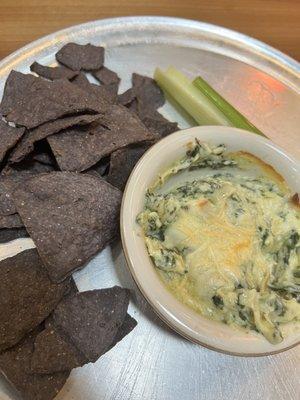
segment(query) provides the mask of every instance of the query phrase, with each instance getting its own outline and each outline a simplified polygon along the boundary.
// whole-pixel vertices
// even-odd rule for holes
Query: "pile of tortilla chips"
[[[34,75],[12,71],[7,78],[0,108],[0,243],[27,236],[31,237],[36,247],[0,262],[0,370],[25,400],[52,400],[65,383],[72,369],[95,361],[121,340],[136,326],[136,322],[127,312],[130,291],[119,287],[83,292],[78,292],[72,277],[73,272],[85,266],[90,259],[118,237],[119,213],[123,188],[134,165],[147,149],[162,137],[178,129],[177,124],[168,121],[156,110],[164,104],[163,93],[151,78],[133,74],[131,88],[122,94],[118,94],[120,79],[117,74],[104,66],[104,48],[89,44],[83,45],[68,43],[55,55],[59,65],[51,67],[34,62],[30,68]],[[99,84],[91,83],[86,73],[91,74]]]

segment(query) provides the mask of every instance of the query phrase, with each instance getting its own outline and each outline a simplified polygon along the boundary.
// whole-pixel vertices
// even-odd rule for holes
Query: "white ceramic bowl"
[[[205,126],[180,131],[168,136],[149,149],[136,165],[129,179],[124,193],[121,212],[121,233],[123,246],[127,262],[132,275],[140,290],[159,316],[172,328],[180,334],[190,340],[215,350],[235,355],[252,356],[266,355],[283,351],[294,346],[300,342],[299,332],[288,337],[279,344],[275,345],[270,344],[263,336],[255,333],[247,333],[232,328],[221,323],[206,319],[178,301],[165,287],[159,278],[149,257],[141,233],[141,229],[136,222],[136,216],[143,209],[145,192],[158,174],[186,152],[186,144],[195,138],[208,143],[217,144],[224,143],[229,151],[243,150],[252,153],[271,165],[284,177],[291,188],[296,192],[300,192],[300,163],[294,159],[270,141],[257,135],[236,128]]]

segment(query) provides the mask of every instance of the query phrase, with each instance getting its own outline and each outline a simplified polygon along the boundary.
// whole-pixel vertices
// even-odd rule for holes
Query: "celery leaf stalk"
[[[184,74],[172,67],[169,67],[165,72],[158,68],[154,72],[154,78],[158,85],[173,98],[185,109],[187,113],[193,117],[198,124],[203,125],[223,125],[230,126],[231,124],[224,114],[214,105],[212,101],[197,88],[193,84]]]
[[[227,118],[232,126],[250,131],[260,135],[265,136],[261,131],[257,128],[244,116],[237,110],[228,102],[217,92],[201,77],[196,77],[193,82],[193,85],[215,105]]]

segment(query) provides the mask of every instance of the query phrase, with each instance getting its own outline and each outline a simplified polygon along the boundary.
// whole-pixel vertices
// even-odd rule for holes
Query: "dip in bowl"
[[[299,189],[299,164],[267,140],[237,129],[224,127],[198,127],[175,133],[166,138],[151,148],[140,161],[132,173],[124,194],[121,219],[122,240],[129,267],[140,289],[158,314],[173,328],[185,337],[214,349],[233,354],[246,355],[260,355],[278,352],[297,344],[300,332],[299,273],[299,252],[300,216],[298,198],[295,194]]]

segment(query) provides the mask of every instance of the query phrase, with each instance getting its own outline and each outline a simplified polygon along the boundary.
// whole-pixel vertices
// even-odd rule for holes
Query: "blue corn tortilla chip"
[[[80,115],[70,116],[58,119],[54,121],[47,122],[41,125],[34,129],[30,130],[26,132],[22,139],[14,149],[10,155],[9,159],[9,163],[18,163],[34,150],[34,144],[39,141],[46,138],[51,135],[68,128],[74,126],[78,126],[87,125],[100,118],[99,114],[93,115],[85,114],[87,115]]]
[[[74,78],[77,74],[78,76],[78,71],[74,71],[70,69],[63,66],[61,66],[51,67],[42,65],[37,62],[35,62],[30,66],[30,70],[35,73],[41,77],[51,80],[62,79],[66,79],[70,80]]]
[[[43,173],[50,172],[56,169],[54,164],[50,165],[39,162],[30,157],[25,159],[18,163],[12,164],[7,164],[2,171],[2,176],[16,179],[22,181],[24,181],[30,177],[37,174]]]
[[[86,127],[67,130],[47,138],[60,169],[64,171],[84,171],[95,165],[98,161],[107,156],[117,149],[127,146],[131,144],[154,140],[158,137],[156,134],[152,133],[142,124],[140,120],[130,113],[125,107],[113,105],[94,128]]]
[[[34,344],[34,351],[32,355],[30,367],[31,373],[46,374],[50,374],[56,372],[66,371],[85,365],[88,361],[74,345],[68,340],[64,334],[60,334],[58,329],[54,326],[52,322],[47,323],[47,328],[40,333],[37,337]]]
[[[104,48],[99,46],[95,46],[91,44],[87,44],[83,45],[74,43],[68,43],[61,48],[56,54],[56,60],[62,64],[75,71],[84,70],[88,71],[100,69],[103,65],[104,59]]]
[[[159,133],[162,138],[178,129],[178,125],[167,120],[156,110],[165,104],[165,98],[163,92],[152,78],[134,73],[132,75],[132,87],[120,95],[118,97],[118,103],[127,107],[131,111],[137,114],[143,123],[153,131]]]
[[[28,74],[12,71],[7,79],[2,100],[0,107],[0,113],[5,116],[7,120],[30,129],[34,128],[47,122],[55,120],[62,117],[78,114],[92,114],[103,113],[106,109],[107,103],[88,95],[86,92],[74,84],[65,79],[50,81]]]
[[[24,184],[26,180],[37,174],[42,173],[53,171],[53,164],[49,165],[50,164],[41,163],[33,159],[11,166],[7,165],[0,176],[0,216],[7,216],[17,214],[17,210],[13,201],[12,194],[19,184]]]
[[[0,229],[0,243],[6,243],[16,239],[29,237],[29,235],[25,228],[7,228],[3,229]]]
[[[12,385],[21,396],[22,400],[53,400],[64,385],[69,376],[70,371],[67,371],[44,375],[34,374],[30,371],[31,358],[34,350],[34,342],[37,336],[44,327],[40,326],[30,333],[21,341],[16,345],[0,354],[0,371]]]
[[[130,294],[129,290],[116,286],[112,288],[82,292],[69,297],[61,302],[52,314],[53,322],[70,340],[73,344],[90,362],[94,362],[98,359],[100,355],[107,351],[113,343],[119,329],[122,325],[126,317]]]
[[[38,254],[35,248],[20,253],[15,256],[0,261],[0,352],[16,344],[25,335],[36,327],[51,313],[63,297],[70,289],[70,281],[68,280],[60,284],[54,283],[50,280]]]
[[[136,96],[132,88],[131,88],[122,93],[123,94],[118,95],[118,104],[125,106],[129,106],[136,98]]]
[[[97,99],[102,102],[106,102],[109,104],[115,104],[117,101],[118,84],[113,83],[109,85],[100,85],[91,83],[87,78],[84,73],[80,72],[79,75],[74,78],[72,82],[79,87],[84,90],[93,97]]]
[[[5,121],[0,120],[0,163],[2,162],[5,156],[9,150],[15,146],[17,142],[21,139],[25,132],[25,128],[16,128],[11,126],[4,122]]]
[[[53,281],[62,281],[74,271],[82,267],[96,254],[117,237],[118,233],[118,223],[121,194],[119,190],[103,180],[87,174],[80,174],[65,172],[53,172],[46,174],[39,174],[27,180],[24,185],[19,185],[13,194],[13,200],[24,224],[35,244],[45,267],[49,275]]]
[[[110,164],[110,156],[108,156],[104,158],[92,167],[92,168],[85,171],[84,172],[84,173],[91,174],[93,175],[101,178],[106,176],[109,170]]]
[[[146,114],[140,117],[145,126],[152,132],[157,133],[160,137],[164,137],[170,134],[179,130],[178,124],[176,122],[172,122],[163,117],[158,111],[154,111],[149,114]]]
[[[60,331],[59,327],[56,327],[52,320],[47,325],[46,329],[38,335],[35,341],[33,354],[31,360],[31,369],[32,373],[47,374],[64,371],[80,367],[90,362],[90,361],[71,341],[68,337],[68,335]],[[106,350],[102,350],[97,353],[97,357],[100,358],[103,354],[111,349],[135,328],[137,324],[136,320],[127,313],[123,323],[119,328],[110,346],[108,346]],[[86,326],[85,330],[95,329],[94,327]]]
[[[32,155],[34,156],[32,157],[34,161],[38,161],[39,163],[47,165],[52,166],[55,164],[55,160],[52,154],[50,154],[47,152],[38,152]]]
[[[24,225],[18,214],[16,213],[17,214],[5,215],[0,215],[0,229],[5,228],[17,228],[24,227]]]
[[[36,83],[36,77],[31,74],[23,74],[19,72],[12,70],[9,75],[5,83],[3,95],[2,100],[0,104],[0,114],[5,115],[9,114],[17,105],[17,103],[25,101],[22,97],[22,93],[30,93],[30,87]]]
[[[31,362],[31,368],[32,372],[43,373],[50,373],[72,368],[78,367],[90,362],[94,362],[102,355],[109,350],[130,332],[136,325],[136,321],[127,314],[127,310],[129,301],[129,290],[116,286],[112,288],[82,292],[65,298],[57,307],[46,324],[46,329],[36,338],[35,345],[35,349]]]
[[[164,105],[165,101],[164,95],[162,91],[156,83],[152,78],[135,73],[132,73],[132,89],[134,93],[137,100],[138,113],[141,118],[146,114],[155,110]]]
[[[108,171],[107,181],[116,187],[123,191],[125,187],[128,178],[132,170],[137,162],[153,143],[154,142],[147,142],[134,147],[127,147],[117,150],[111,154],[110,164],[109,173]]]
[[[126,314],[124,321],[120,328],[118,330],[114,338],[113,342],[107,351],[108,351],[112,348],[118,343],[134,329],[137,325],[137,321],[132,317],[128,314]]]
[[[9,183],[8,182],[9,179],[11,181],[11,178],[3,177],[5,176],[0,176],[0,214],[3,215],[7,215],[16,214],[17,212],[13,201],[11,197],[11,192],[14,188],[14,184],[17,185],[22,178],[16,180],[14,179]]]
[[[129,291],[118,287],[82,292],[72,296],[69,296],[61,302],[46,324],[46,329],[37,336],[35,343],[35,348],[31,362],[31,372],[45,374],[71,369],[87,364],[85,363],[94,362],[113,347],[128,334],[133,330],[137,323],[130,315],[126,313],[128,305],[129,295]]]
[[[105,85],[115,84],[119,84],[120,80],[119,76],[113,71],[103,66],[103,67],[98,70],[92,72],[92,75],[101,83]]]

